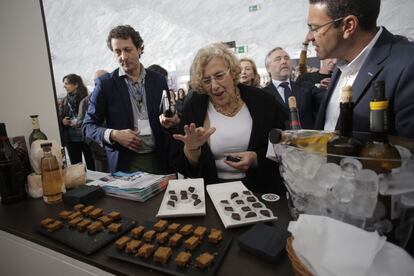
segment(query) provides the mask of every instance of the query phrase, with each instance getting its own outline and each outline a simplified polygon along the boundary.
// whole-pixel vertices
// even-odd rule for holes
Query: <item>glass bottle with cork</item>
[[[22,200],[26,198],[25,177],[24,167],[17,153],[10,143],[7,133],[5,124],[0,122],[0,187],[1,203],[6,204],[16,202]]]
[[[330,162],[339,164],[341,159],[345,156],[351,156],[358,157],[362,147],[362,143],[357,139],[353,137],[353,112],[352,91],[352,86],[344,86],[341,91],[340,105],[339,126],[339,135],[334,137],[328,141],[327,146],[327,162]]]
[[[62,201],[63,184],[63,179],[61,169],[57,159],[51,152],[52,143],[42,143],[41,146],[43,150],[44,154],[41,160],[42,183],[43,193],[43,199],[46,203],[51,204],[57,203]]]
[[[303,150],[313,153],[318,153],[324,155],[326,154],[327,142],[333,137],[337,135],[335,132],[328,131],[310,130],[305,129],[295,130],[290,130],[272,129],[269,133],[269,139],[271,143],[275,144],[282,143],[280,144],[290,145]]]
[[[32,143],[37,140],[46,140],[48,139],[46,135],[40,130],[40,126],[38,118],[38,115],[30,115],[30,117],[32,120],[32,125],[33,129],[29,137],[29,145],[30,147]]]
[[[297,130],[302,129],[298,112],[296,100],[296,97],[292,96],[291,95],[288,99],[288,103],[290,114],[290,121],[289,126],[290,124],[290,129],[295,130]]]
[[[301,51],[300,54],[298,65],[298,72],[297,77],[305,73],[307,73],[307,54],[309,42],[306,39],[302,44],[303,46]]]

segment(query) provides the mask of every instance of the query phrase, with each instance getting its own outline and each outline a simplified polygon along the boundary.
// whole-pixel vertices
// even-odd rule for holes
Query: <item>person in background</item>
[[[327,59],[321,60],[321,66],[319,70],[315,72],[308,72],[301,75],[300,75],[296,81],[297,83],[308,82],[309,82],[318,87],[326,90],[330,82],[330,79],[332,75],[332,73],[336,67],[337,59],[335,58],[329,58]]]
[[[241,58],[240,61],[241,68],[240,83],[242,83],[249,86],[260,87],[260,76],[258,73],[257,68],[255,63],[252,59],[248,58]]]
[[[95,169],[91,151],[88,145],[84,141],[81,129],[77,123],[77,119],[78,115],[80,102],[88,95],[87,89],[83,82],[81,77],[75,74],[68,74],[62,78],[64,87],[68,94],[63,98],[59,113],[60,121],[63,128],[63,144],[66,146],[71,164],[82,163],[82,154],[83,154],[87,167],[90,171]]]
[[[391,34],[386,28],[377,26],[377,20],[380,10],[380,0],[357,1],[353,0],[310,0],[308,15],[308,30],[307,38],[315,47],[318,59],[338,58],[337,67],[333,74],[330,87],[322,103],[315,125],[316,129],[335,130],[338,126],[340,91],[346,85],[351,85],[353,89],[354,114],[353,127],[354,131],[368,132],[370,128],[370,112],[369,103],[373,97],[371,86],[374,81],[385,81],[385,95],[389,102],[388,112],[389,118],[389,134],[394,135],[414,138],[414,43]]]
[[[172,159],[178,171],[187,177],[203,177],[206,184],[242,180],[249,189],[259,192],[281,192],[284,188],[279,176],[277,164],[271,161],[265,157],[268,144],[268,133],[273,128],[282,128],[286,115],[283,111],[283,107],[270,95],[257,88],[239,83],[241,69],[239,61],[233,53],[223,44],[212,44],[198,51],[192,63],[190,70],[190,87],[199,92],[193,92],[186,100],[179,128],[180,134],[173,134],[174,142],[172,148]]]
[[[151,70],[160,74],[166,78],[167,81],[168,79],[168,71],[164,68],[161,66],[157,64],[153,64],[146,68],[149,70]]]
[[[103,144],[107,155],[109,172],[123,171],[127,172],[142,171],[157,174],[164,174],[169,172],[168,159],[166,154],[164,130],[159,122],[160,104],[163,90],[168,90],[166,79],[158,73],[146,69],[139,61],[144,49],[143,40],[138,31],[128,25],[121,25],[112,29],[108,34],[107,43],[108,48],[112,51],[120,67],[109,74],[103,75],[97,79],[95,89],[91,96],[83,125],[83,134],[98,143]]]
[[[282,47],[275,47],[266,55],[265,62],[266,69],[271,77],[271,81],[263,90],[273,95],[276,99],[283,107],[285,112],[289,114],[288,99],[291,96],[295,96],[302,128],[307,129],[313,129],[314,123],[321,99],[321,91],[308,82],[306,85],[299,85],[291,80],[292,68],[290,56]],[[289,122],[288,121],[284,123],[288,126]]]
[[[186,99],[186,94],[184,89],[183,88],[179,88],[177,92],[176,109],[178,113],[179,117],[183,116],[182,115],[182,113],[185,97]]]
[[[107,165],[107,160],[106,153],[101,144],[96,143],[94,140],[84,137],[85,143],[89,146],[94,162],[95,171],[104,172],[108,172]],[[90,94],[82,100],[79,105],[79,108],[77,122],[77,126],[81,129],[85,115],[88,108],[88,104],[91,94]],[[105,70],[100,69],[95,72],[94,77],[94,84],[97,78],[105,74],[109,73]]]

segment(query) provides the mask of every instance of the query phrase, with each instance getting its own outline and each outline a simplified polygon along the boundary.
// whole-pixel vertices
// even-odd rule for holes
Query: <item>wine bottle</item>
[[[0,186],[1,202],[6,204],[22,200],[26,198],[25,179],[24,167],[17,153],[14,149],[10,143],[7,133],[6,128],[4,123],[0,123]]]
[[[300,53],[300,56],[298,64],[298,73],[297,77],[307,72],[307,59],[308,43],[309,45],[308,41],[305,41],[302,43],[303,47]]]
[[[38,118],[38,115],[30,115],[30,117],[32,120],[32,125],[33,129],[29,137],[29,145],[30,147],[32,143],[37,140],[46,140],[48,139],[46,135],[40,130],[40,126]]]
[[[275,144],[279,143],[289,145],[311,152],[323,154],[326,154],[327,142],[333,137],[337,135],[335,132],[314,130],[288,130],[272,129],[269,134],[269,139],[271,143]]]
[[[51,149],[52,143],[42,143],[41,146],[43,150],[44,154],[41,160],[41,166],[43,195],[43,199],[45,203],[52,204],[57,203],[62,201],[62,193],[63,179],[61,169],[58,162],[56,157],[51,153]]]
[[[293,96],[292,96],[288,98],[288,104],[290,112],[290,129],[295,130],[302,129],[299,116],[296,102],[296,98]]]
[[[373,98],[370,104],[370,138],[360,152],[361,162],[365,169],[370,169],[378,173],[390,173],[393,169],[401,166],[401,157],[398,151],[388,140],[388,118],[387,114],[388,110],[388,101],[385,97],[385,85],[384,81],[374,81],[372,85],[373,93]],[[391,196],[379,196],[379,200],[385,205],[386,211],[386,217],[389,219],[395,219],[391,204]]]
[[[172,117],[173,115],[173,111],[172,113],[171,107],[170,94],[165,90],[163,90],[162,97],[162,111],[165,117]]]
[[[327,146],[327,162],[330,162],[339,164],[341,159],[345,156],[351,156],[358,157],[362,147],[362,143],[358,139],[354,138],[352,133],[353,127],[353,113],[352,90],[352,86],[346,86],[342,88],[341,93],[339,123],[340,121],[339,136],[334,137],[328,141]]]

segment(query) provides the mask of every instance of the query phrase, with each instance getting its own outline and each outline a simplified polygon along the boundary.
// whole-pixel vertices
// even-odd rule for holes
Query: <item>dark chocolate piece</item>
[[[227,200],[221,200],[220,203],[225,204],[229,204],[229,201]]]
[[[191,186],[188,188],[189,193],[190,191],[192,194],[195,190],[195,188]]]
[[[231,217],[233,218],[231,219],[238,220],[240,221],[241,219],[240,215],[237,213],[232,213]]]
[[[237,192],[235,192],[231,194],[230,198],[232,199],[239,196]]]
[[[242,200],[236,200],[236,202],[239,206],[240,205],[244,204],[244,201]]]
[[[193,194],[192,193],[191,198],[195,200],[198,199],[198,194]]]
[[[175,201],[171,200],[170,199],[167,203],[167,205],[174,207],[175,207]]]
[[[181,200],[187,200],[188,198],[187,194],[181,194]]]
[[[200,199],[196,199],[193,204],[195,205],[193,206],[195,206],[199,205],[202,201]]]
[[[264,215],[262,216],[270,217],[271,215],[269,211],[267,210],[260,210],[260,214]]]
[[[248,212],[245,217],[248,218],[255,217],[258,215],[254,212]]]
[[[170,189],[169,194],[174,194],[175,195],[176,194],[175,190],[171,190]]]
[[[183,190],[181,190],[180,193],[182,195],[187,195],[187,191]]]
[[[255,197],[251,196],[250,196],[245,199],[249,202],[256,202],[256,201]]]
[[[261,208],[262,206],[262,204],[258,202],[256,202],[252,204],[252,207],[257,208]]]
[[[242,192],[244,193],[242,194],[247,195],[252,195],[252,193],[250,191],[246,190]]]
[[[233,212],[234,211],[233,207],[227,206],[223,209],[226,211]]]
[[[170,200],[178,201],[178,197],[175,195],[171,195],[170,198]]]
[[[241,209],[243,210],[241,211],[247,212],[251,211],[251,208],[247,206],[243,206]]]

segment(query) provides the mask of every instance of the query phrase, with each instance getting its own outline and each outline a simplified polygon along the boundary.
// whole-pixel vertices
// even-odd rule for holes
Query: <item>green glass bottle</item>
[[[339,136],[334,137],[328,141],[327,146],[327,162],[330,162],[339,164],[341,159],[345,156],[351,156],[358,157],[363,144],[357,139],[353,137],[353,112],[352,91],[352,87],[350,86],[343,87],[341,93],[340,108],[339,123],[340,121]]]
[[[32,120],[32,124],[33,130],[30,135],[29,138],[29,145],[31,146],[32,143],[37,140],[46,140],[48,139],[46,135],[40,130],[39,120],[38,119],[38,115],[30,115],[30,117]]]

